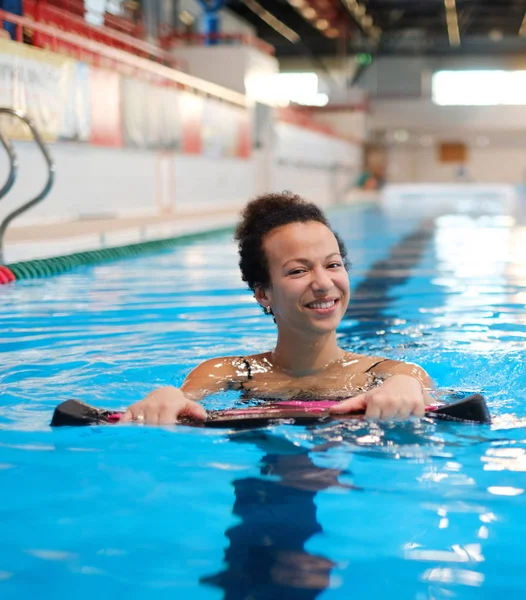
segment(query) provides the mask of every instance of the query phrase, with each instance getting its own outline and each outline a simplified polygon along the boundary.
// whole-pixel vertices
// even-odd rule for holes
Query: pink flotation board
[[[263,426],[281,421],[293,424],[309,424],[331,420],[339,420],[360,417],[364,412],[341,415],[333,415],[327,411],[339,401],[320,400],[316,401],[291,400],[250,407],[209,411],[206,421],[194,421],[186,418],[182,424],[209,427],[242,428]],[[77,400],[70,399],[56,406],[50,426],[62,426],[112,424],[118,423],[123,413],[96,408]],[[484,397],[479,394],[473,394],[460,400],[446,404],[426,407],[426,417],[445,420],[482,424],[491,423],[491,417]]]

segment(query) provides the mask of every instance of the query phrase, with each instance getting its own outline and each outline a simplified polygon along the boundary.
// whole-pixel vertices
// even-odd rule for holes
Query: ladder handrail
[[[49,192],[54,182],[55,170],[55,164],[32,120],[21,112],[11,108],[4,107],[0,107],[0,114],[7,114],[15,117],[21,120],[27,124],[35,140],[45,159],[48,169],[48,177],[45,185],[42,191],[34,198],[8,214],[0,224],[0,263],[3,263],[3,239],[7,228],[11,221],[24,212],[31,208],[44,199]],[[10,182],[8,177],[9,186],[7,192],[15,181]],[[1,141],[6,150],[5,137]],[[8,145],[12,147],[8,141]]]
[[[8,155],[10,170],[6,181],[4,185],[0,190],[0,199],[4,197],[8,193],[12,187],[16,179],[18,164],[17,156],[11,143],[11,141],[0,132],[0,142],[6,151]]]

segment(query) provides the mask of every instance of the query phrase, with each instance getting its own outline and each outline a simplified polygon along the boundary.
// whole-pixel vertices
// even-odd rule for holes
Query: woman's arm
[[[387,381],[391,377],[395,375],[405,375],[413,378],[420,382],[422,386],[425,390],[432,390],[434,387],[434,383],[426,371],[417,364],[393,360],[387,359],[378,364],[370,370],[370,373],[379,380]]]
[[[193,400],[198,401],[211,394],[230,389],[233,384],[240,381],[246,377],[241,370],[240,364],[243,360],[238,357],[221,357],[208,360],[200,364],[191,371],[182,384],[181,389],[185,395]]]
[[[366,417],[388,420],[393,418],[404,419],[410,416],[423,416],[426,405],[433,401],[429,391],[433,388],[433,382],[427,373],[418,365],[391,360],[384,360],[369,371],[373,379],[373,383],[381,384],[364,393],[343,401],[329,411],[335,414],[343,414],[358,411],[365,411]]]
[[[240,373],[236,366],[237,359],[233,357],[224,357],[209,360],[202,363],[192,370],[185,380],[180,388],[169,386],[158,388],[149,394],[142,400],[131,405],[124,414],[121,423],[136,421],[149,424],[161,424],[166,425],[176,423],[179,417],[188,417],[200,420],[206,419],[206,410],[196,402],[209,395],[227,389]]]

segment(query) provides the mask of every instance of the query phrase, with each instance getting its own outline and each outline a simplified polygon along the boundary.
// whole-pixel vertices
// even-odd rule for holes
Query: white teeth
[[[317,302],[309,303],[308,307],[312,308],[317,309],[326,309],[331,308],[335,303],[334,299],[333,301],[327,302]]]

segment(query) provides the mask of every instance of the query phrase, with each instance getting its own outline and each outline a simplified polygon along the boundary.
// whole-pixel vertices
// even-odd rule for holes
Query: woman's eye
[[[329,268],[338,268],[342,266],[342,264],[338,262],[335,262],[328,265]]]
[[[304,273],[306,271],[303,269],[295,269],[291,271],[290,270],[289,275],[296,275]]]

